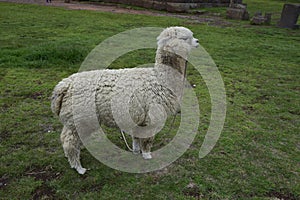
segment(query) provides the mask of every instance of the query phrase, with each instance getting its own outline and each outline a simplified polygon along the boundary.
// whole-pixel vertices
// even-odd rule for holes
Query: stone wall
[[[228,6],[230,2],[230,0],[101,0],[102,2],[113,3],[118,3],[136,6],[142,7],[150,9],[161,10],[163,10],[171,12],[186,12],[190,9],[196,8],[207,7],[215,7]],[[242,0],[234,0],[235,3],[242,3]]]

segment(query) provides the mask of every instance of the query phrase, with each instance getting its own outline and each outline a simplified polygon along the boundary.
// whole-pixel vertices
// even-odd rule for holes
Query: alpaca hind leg
[[[144,159],[150,159],[152,158],[151,153],[151,148],[153,143],[154,137],[151,137],[147,138],[140,138],[140,146],[142,151],[142,155]]]
[[[71,168],[75,168],[79,174],[84,174],[86,171],[86,169],[81,166],[80,159],[80,146],[81,142],[77,133],[76,132],[69,129],[65,126],[64,127],[61,136],[61,138],[65,155],[68,159]]]
[[[132,135],[132,149],[134,154],[139,154],[140,152],[140,139],[136,137],[133,137]]]
[[[66,150],[68,149],[64,147],[64,142],[65,144],[64,140],[65,142],[67,135],[68,137],[69,131],[69,129],[65,126],[64,126],[60,136],[61,144],[62,142],[65,157],[68,158],[68,154]]]

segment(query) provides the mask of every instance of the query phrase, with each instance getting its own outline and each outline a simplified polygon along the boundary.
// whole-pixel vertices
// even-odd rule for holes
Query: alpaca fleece
[[[171,27],[164,30],[157,39],[158,41],[158,47],[156,55],[156,62],[154,68],[137,68],[113,70],[97,70],[78,73],[74,74],[69,77],[62,80],[54,89],[52,97],[51,108],[53,112],[57,115],[64,126],[61,136],[61,139],[66,157],[67,157],[72,168],[75,168],[81,175],[87,170],[80,165],[80,139],[76,130],[80,126],[85,126],[82,124],[75,124],[74,119],[74,106],[80,107],[84,110],[84,105],[90,101],[94,101],[96,106],[96,113],[99,123],[107,126],[120,127],[112,110],[112,106],[119,103],[113,100],[120,99],[120,108],[118,111],[118,121],[123,123],[122,127],[133,136],[133,151],[139,154],[140,148],[144,159],[151,159],[150,150],[155,132],[146,138],[140,133],[133,130],[137,127],[157,126],[159,129],[169,114],[178,112],[182,95],[183,83],[185,77],[186,61],[187,56],[192,47],[198,47],[198,40],[194,38],[190,30],[183,27]],[[128,100],[128,107],[130,116],[126,115],[126,110],[122,108],[123,99]],[[134,124],[128,122],[129,116]]]

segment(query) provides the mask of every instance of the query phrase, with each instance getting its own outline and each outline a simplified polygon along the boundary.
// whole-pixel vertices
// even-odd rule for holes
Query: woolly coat
[[[179,27],[172,27],[164,30],[158,38],[158,49],[156,55],[156,62],[154,68],[137,68],[113,70],[97,70],[78,73],[74,74],[69,77],[62,80],[55,88],[53,92],[51,106],[53,113],[59,116],[62,123],[69,129],[76,132],[74,117],[74,106],[79,106],[84,113],[85,105],[90,105],[86,102],[94,101],[96,115],[99,123],[108,126],[118,127],[137,137],[140,137],[134,133],[130,133],[130,129],[134,126],[138,126],[142,127],[149,126],[158,126],[163,125],[168,114],[179,112],[186,67],[186,60],[188,53],[193,45],[197,46],[191,32],[187,29]]]
[[[59,116],[61,122],[70,129],[74,131],[76,130],[73,113],[74,99],[76,99],[76,103],[84,107],[85,103],[92,100],[91,96],[95,96],[96,112],[99,123],[107,126],[118,127],[112,109],[113,103],[118,104],[114,100],[128,98],[128,107],[124,106],[124,109],[128,108],[130,116],[125,115],[127,114],[123,110],[122,105],[118,107],[120,113],[117,115],[122,117],[118,121],[126,121],[125,119],[130,117],[137,126],[143,126],[154,125],[165,120],[167,114],[176,113],[179,109],[180,105],[182,78],[177,70],[165,64],[160,63],[153,68],[137,68],[114,70],[97,70],[78,73],[74,74],[69,77],[62,80],[55,88],[53,92],[51,106],[52,112]],[[90,90],[94,95],[86,96],[85,90]],[[124,125],[128,130],[132,124]]]

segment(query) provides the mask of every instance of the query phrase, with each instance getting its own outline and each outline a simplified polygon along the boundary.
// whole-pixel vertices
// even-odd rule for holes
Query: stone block
[[[250,24],[253,25],[261,25],[265,23],[265,18],[262,16],[255,16],[251,19]]]
[[[228,8],[227,10],[226,17],[229,19],[245,20],[249,20],[249,14],[247,10],[245,9],[232,8]]]
[[[272,13],[265,13],[265,23],[266,25],[270,25],[271,23]]]
[[[167,8],[167,4],[163,2],[155,1],[153,3],[153,7],[152,8],[156,10],[166,10]]]
[[[263,16],[261,12],[256,12],[252,19],[250,20],[250,24],[253,25],[270,25],[271,21],[271,18],[272,14],[270,13],[265,13],[265,16]]]
[[[128,4],[129,5],[138,6],[150,9],[162,10],[166,10],[170,12],[188,12],[190,9],[208,7],[213,7],[222,6],[226,7],[230,4],[230,0],[101,0],[101,2],[112,3]],[[242,0],[234,0],[234,3],[239,5],[243,8],[245,4],[242,3]]]
[[[168,12],[187,12],[190,8],[189,4],[187,3],[167,3],[167,7],[166,7]]]
[[[284,28],[289,28],[293,29],[298,28],[300,27],[297,25],[298,18],[300,13],[300,4],[285,4],[282,11],[281,16],[281,18],[278,24],[279,27]]]

